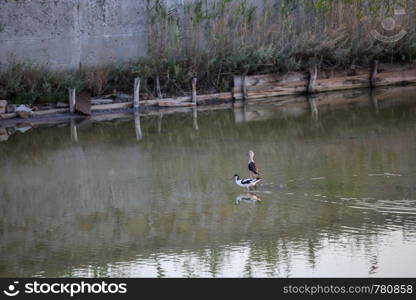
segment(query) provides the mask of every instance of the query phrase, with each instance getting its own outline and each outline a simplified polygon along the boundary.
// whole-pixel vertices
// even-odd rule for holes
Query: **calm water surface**
[[[140,121],[143,139],[137,141],[134,120],[103,123],[83,122],[78,126],[78,142],[71,140],[70,127],[66,124],[17,132],[0,144],[0,276],[217,277],[319,277],[416,276],[416,161],[416,100],[413,95],[386,98],[375,106],[373,99],[336,106],[318,106],[318,114],[311,114],[309,106],[301,104],[283,107],[268,104],[216,111],[198,112],[197,120],[189,113],[142,117]],[[247,150],[253,150],[264,180],[255,193],[249,193],[234,184],[231,178],[235,173],[248,177]]]

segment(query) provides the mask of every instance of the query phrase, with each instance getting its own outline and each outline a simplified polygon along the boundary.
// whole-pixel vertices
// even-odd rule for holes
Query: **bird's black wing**
[[[243,184],[248,184],[252,182],[254,180],[252,179],[244,179],[240,182]]]
[[[248,169],[252,172],[257,175],[259,175],[258,170],[254,162],[250,162],[248,165]]]

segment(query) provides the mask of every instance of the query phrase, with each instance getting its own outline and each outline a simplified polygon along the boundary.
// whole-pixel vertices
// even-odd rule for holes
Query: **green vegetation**
[[[149,32],[148,40],[149,56],[144,60],[129,64],[102,66],[65,74],[51,71],[42,66],[30,64],[16,64],[0,76],[0,98],[6,98],[16,102],[45,102],[64,99],[68,85],[95,94],[111,93],[114,89],[131,93],[133,78],[137,76],[142,78],[143,92],[155,96],[155,77],[160,77],[162,93],[166,95],[182,95],[190,91],[190,81],[193,76],[198,76],[198,89],[204,92],[225,91],[230,89],[232,74],[249,74],[306,70],[316,63],[322,69],[344,69],[354,65],[369,66],[374,59],[391,63],[413,62],[416,55],[416,39],[415,26],[412,15],[401,16],[399,28],[392,33],[385,30],[381,25],[384,18],[394,15],[394,9],[414,1],[384,0],[256,0],[217,0],[213,1],[197,0],[187,4],[169,7],[163,0],[148,0]],[[376,39],[371,35],[372,29],[389,37],[401,29],[407,30],[407,34],[397,42],[387,44]]]

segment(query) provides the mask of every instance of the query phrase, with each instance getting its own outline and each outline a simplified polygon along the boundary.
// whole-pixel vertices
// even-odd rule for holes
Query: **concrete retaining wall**
[[[146,1],[140,0],[0,0],[0,69],[6,66],[12,61],[32,61],[49,64],[52,68],[72,69],[84,65],[92,65],[117,61],[122,62],[137,58],[147,54],[147,36],[146,31],[147,18],[145,13]]]

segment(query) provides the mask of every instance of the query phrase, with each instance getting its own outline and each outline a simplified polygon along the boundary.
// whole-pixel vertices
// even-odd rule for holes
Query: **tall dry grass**
[[[375,59],[394,62],[413,61],[416,51],[415,25],[413,16],[400,17],[401,27],[407,30],[408,34],[398,42],[390,44],[378,41],[370,34],[373,29],[383,34],[390,35],[397,33],[384,31],[380,24],[386,17],[394,15],[395,8],[402,7],[406,8],[415,1],[378,0],[241,0],[188,1],[180,5],[168,5],[164,0],[148,0],[148,8],[150,19],[149,48],[154,71],[168,81],[177,80],[187,82],[193,76],[197,75],[205,84],[204,88],[218,90],[227,89],[229,81],[226,76],[236,73],[248,73],[301,70],[316,64],[322,68],[348,68],[351,64],[368,65]]]

